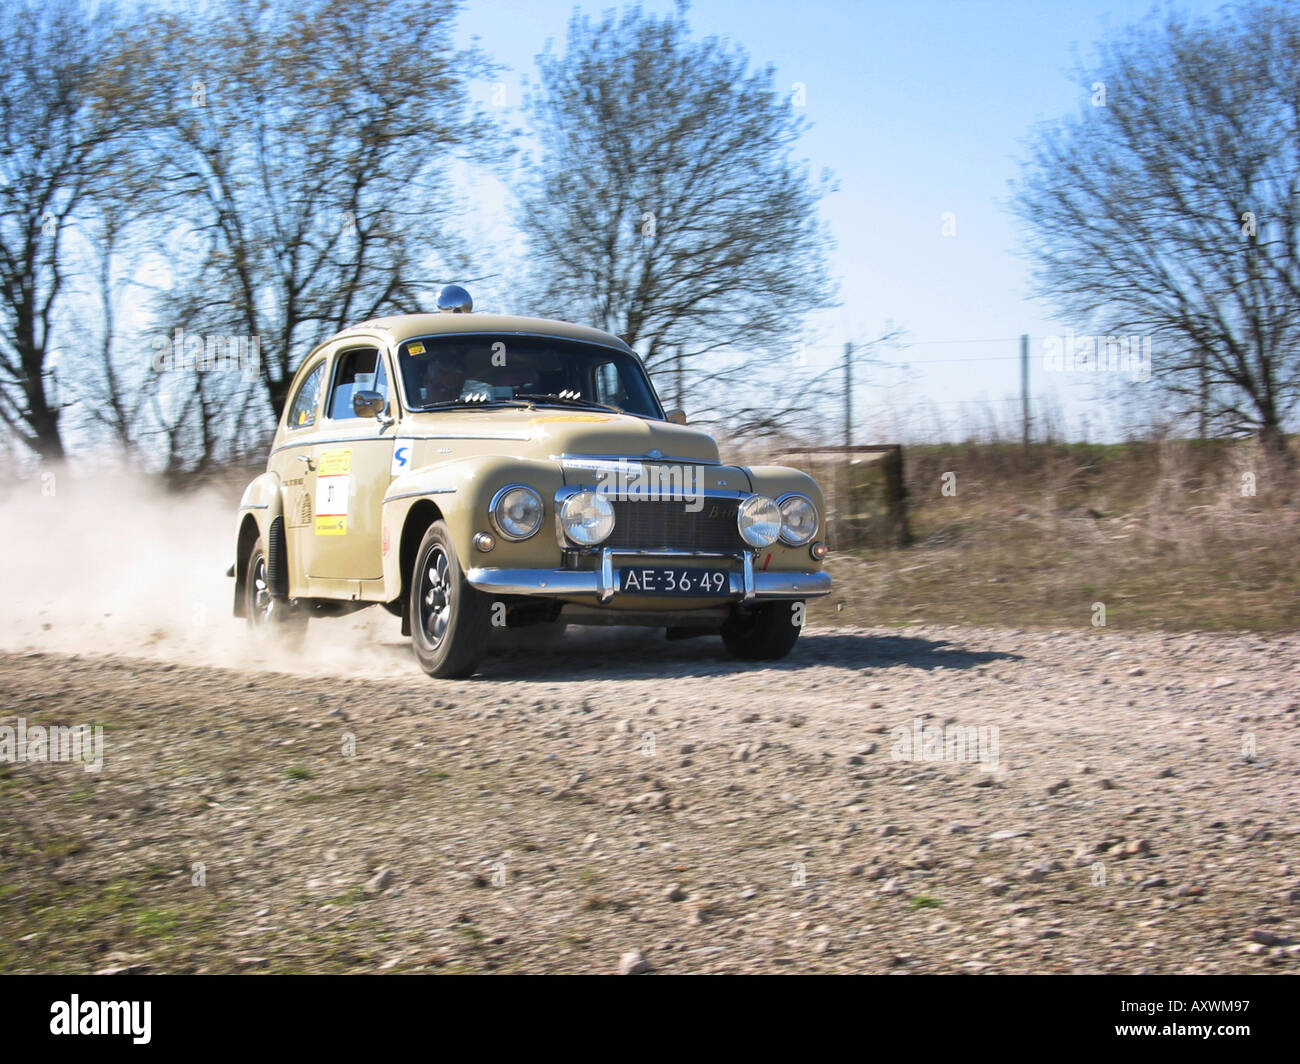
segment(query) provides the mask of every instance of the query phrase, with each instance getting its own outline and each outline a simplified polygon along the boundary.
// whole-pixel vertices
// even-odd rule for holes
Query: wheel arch
[[[271,520],[267,528],[263,530],[255,514],[250,512],[246,514],[241,521],[238,534],[235,573],[236,580],[233,609],[234,617],[247,617],[245,598],[248,563],[255,544],[259,538],[263,539],[267,557],[267,572],[271,593],[278,598],[288,598],[288,568],[287,543],[282,515],[277,513]]]
[[[429,527],[435,522],[443,519],[443,513],[439,506],[429,498],[421,498],[410,507],[404,519],[399,544],[399,594],[395,602],[401,604],[402,635],[410,636],[410,625],[409,610],[404,607],[409,594],[409,581],[420,543]]]
[[[233,615],[239,619],[248,616],[245,604],[245,590],[247,579],[247,568],[254,544],[261,534],[254,514],[246,513],[240,523],[237,541],[236,559],[234,568],[235,584],[233,608]]]

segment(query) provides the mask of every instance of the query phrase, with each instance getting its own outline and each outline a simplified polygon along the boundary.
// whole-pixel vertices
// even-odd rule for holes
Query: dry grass
[[[990,445],[914,448],[907,455],[910,517],[916,541],[907,551],[850,551],[832,559],[837,594],[809,612],[813,623],[901,624],[915,621],[1020,626],[1069,627],[1092,624],[1096,603],[1104,603],[1107,627],[1131,628],[1280,630],[1300,628],[1300,578],[1293,559],[1300,532],[1300,476],[1280,462],[1267,460],[1253,444],[1224,442],[1201,445],[1183,443],[1037,447],[1026,456],[1019,447]],[[945,472],[955,474],[955,495],[942,495]]]

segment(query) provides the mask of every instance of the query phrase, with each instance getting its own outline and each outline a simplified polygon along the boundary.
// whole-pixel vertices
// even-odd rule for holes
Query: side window
[[[334,420],[352,419],[356,417],[353,407],[353,396],[360,391],[376,391],[387,399],[389,394],[385,363],[378,350],[374,348],[359,348],[343,352],[336,361],[336,371],[328,408],[330,418]]]
[[[326,362],[322,359],[310,372],[302,383],[290,406],[287,421],[287,428],[294,429],[309,427],[315,424],[319,407]]]

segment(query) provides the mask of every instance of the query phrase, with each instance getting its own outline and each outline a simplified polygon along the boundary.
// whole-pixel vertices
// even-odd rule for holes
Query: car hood
[[[716,442],[707,433],[690,427],[605,411],[538,407],[533,410],[501,408],[411,414],[404,418],[399,435],[468,440],[501,441],[508,453],[519,457],[542,459],[565,457],[577,458],[624,457],[656,461],[718,463],[719,453]]]

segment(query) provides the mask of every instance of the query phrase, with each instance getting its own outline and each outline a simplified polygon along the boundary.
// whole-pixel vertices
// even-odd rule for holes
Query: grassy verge
[[[1019,448],[988,446],[918,448],[908,455],[909,517],[915,540],[906,550],[848,550],[831,558],[836,594],[809,610],[812,623],[897,625],[919,622],[1065,628],[1093,625],[1102,604],[1107,628],[1292,630],[1300,627],[1300,575],[1292,556],[1300,531],[1300,491],[1294,471],[1264,459],[1252,445],[1223,442],[1208,446],[1178,445],[1061,446],[1022,453]]]

